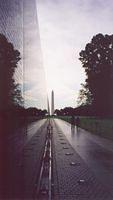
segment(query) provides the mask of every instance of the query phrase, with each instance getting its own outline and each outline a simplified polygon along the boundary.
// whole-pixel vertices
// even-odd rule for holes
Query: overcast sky
[[[76,107],[76,101],[80,87],[80,84],[85,82],[85,76],[84,71],[79,60],[79,52],[84,49],[86,44],[91,41],[92,37],[98,33],[109,34],[113,34],[113,1],[109,0],[105,1],[106,0],[37,0],[37,8],[38,12],[39,28],[41,41],[41,45],[43,57],[43,62],[46,73],[46,79],[47,83],[48,91],[54,90],[55,96],[55,107],[58,108],[69,106]]]

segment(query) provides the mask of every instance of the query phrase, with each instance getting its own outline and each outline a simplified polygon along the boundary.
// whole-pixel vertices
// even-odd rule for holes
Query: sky
[[[24,97],[25,107],[35,107],[43,109],[47,109],[47,90],[45,78],[45,70],[44,70],[42,54],[41,47],[39,30],[38,21],[37,8],[35,0],[34,1],[30,0],[24,0],[24,11],[23,15],[24,19],[23,24],[23,50],[23,81]]]
[[[86,77],[80,61],[78,60],[80,51],[84,49],[86,44],[91,41],[92,37],[98,33],[109,34],[113,34],[113,1],[109,0],[105,1],[106,0],[37,0],[37,9],[39,28],[41,47],[42,52],[43,64],[46,76],[46,81],[47,89],[50,99],[50,94],[52,90],[54,90],[55,98],[55,108],[60,108],[68,106],[76,107],[78,94],[81,87],[80,84],[85,82]]]

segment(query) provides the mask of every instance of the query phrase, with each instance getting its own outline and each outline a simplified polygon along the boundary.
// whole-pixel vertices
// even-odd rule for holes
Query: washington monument
[[[54,113],[54,91],[52,89],[51,98],[51,115],[55,114]]]

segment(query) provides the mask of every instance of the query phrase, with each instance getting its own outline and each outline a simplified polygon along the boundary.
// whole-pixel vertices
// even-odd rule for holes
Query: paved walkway
[[[71,127],[70,124],[58,119],[50,120],[53,126],[52,149],[52,162],[53,166],[52,171],[52,200],[113,200],[113,142],[96,136],[89,133],[81,129],[76,130],[76,128],[71,131]],[[25,200],[31,200],[36,199],[36,189],[39,178],[41,163],[46,139],[48,120],[32,123],[30,128],[29,126],[27,133],[23,135],[20,132],[20,135],[17,134],[9,139],[9,159],[7,165],[7,170],[12,173],[7,174],[8,182],[8,189],[6,186],[4,189],[6,195],[4,199],[18,200],[16,199]],[[44,197],[43,199],[48,199]]]
[[[101,138],[93,136],[89,133],[84,131],[85,130],[79,129],[77,132],[76,129],[71,132],[71,128],[69,124],[64,122],[61,120],[56,119],[53,121],[54,127],[53,131],[53,135],[54,165],[54,185],[55,183],[54,189],[55,199],[62,200],[72,199],[75,200],[83,200],[81,199],[90,200],[113,200],[113,146],[107,145],[113,142],[106,140],[101,140]],[[104,147],[105,144],[105,149]]]

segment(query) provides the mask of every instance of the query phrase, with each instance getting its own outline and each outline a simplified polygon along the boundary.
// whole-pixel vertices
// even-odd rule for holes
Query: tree
[[[66,107],[59,110],[57,108],[54,113],[59,116],[67,116],[74,115],[74,108],[70,107]]]
[[[22,103],[22,100],[21,91],[19,87],[19,84],[16,84],[14,80],[14,76],[15,70],[20,59],[20,55],[19,51],[14,49],[13,44],[11,44],[3,34],[0,34],[0,110],[6,110],[10,108],[16,106],[14,105],[18,105]]]
[[[85,89],[88,89],[89,92],[86,94],[87,98],[89,93],[92,101],[92,105],[98,115],[109,115],[113,114],[113,35],[106,35],[98,34],[92,38],[91,42],[86,45],[85,49],[80,52],[80,59],[85,70],[86,76],[87,76]]]
[[[91,105],[92,103],[92,97],[91,92],[90,92],[88,87],[87,84],[81,84],[82,88],[80,89],[79,94],[77,101],[78,106]]]
[[[30,107],[26,109],[26,112],[27,116],[43,116],[43,117],[47,114],[47,110],[42,110],[34,107]]]

